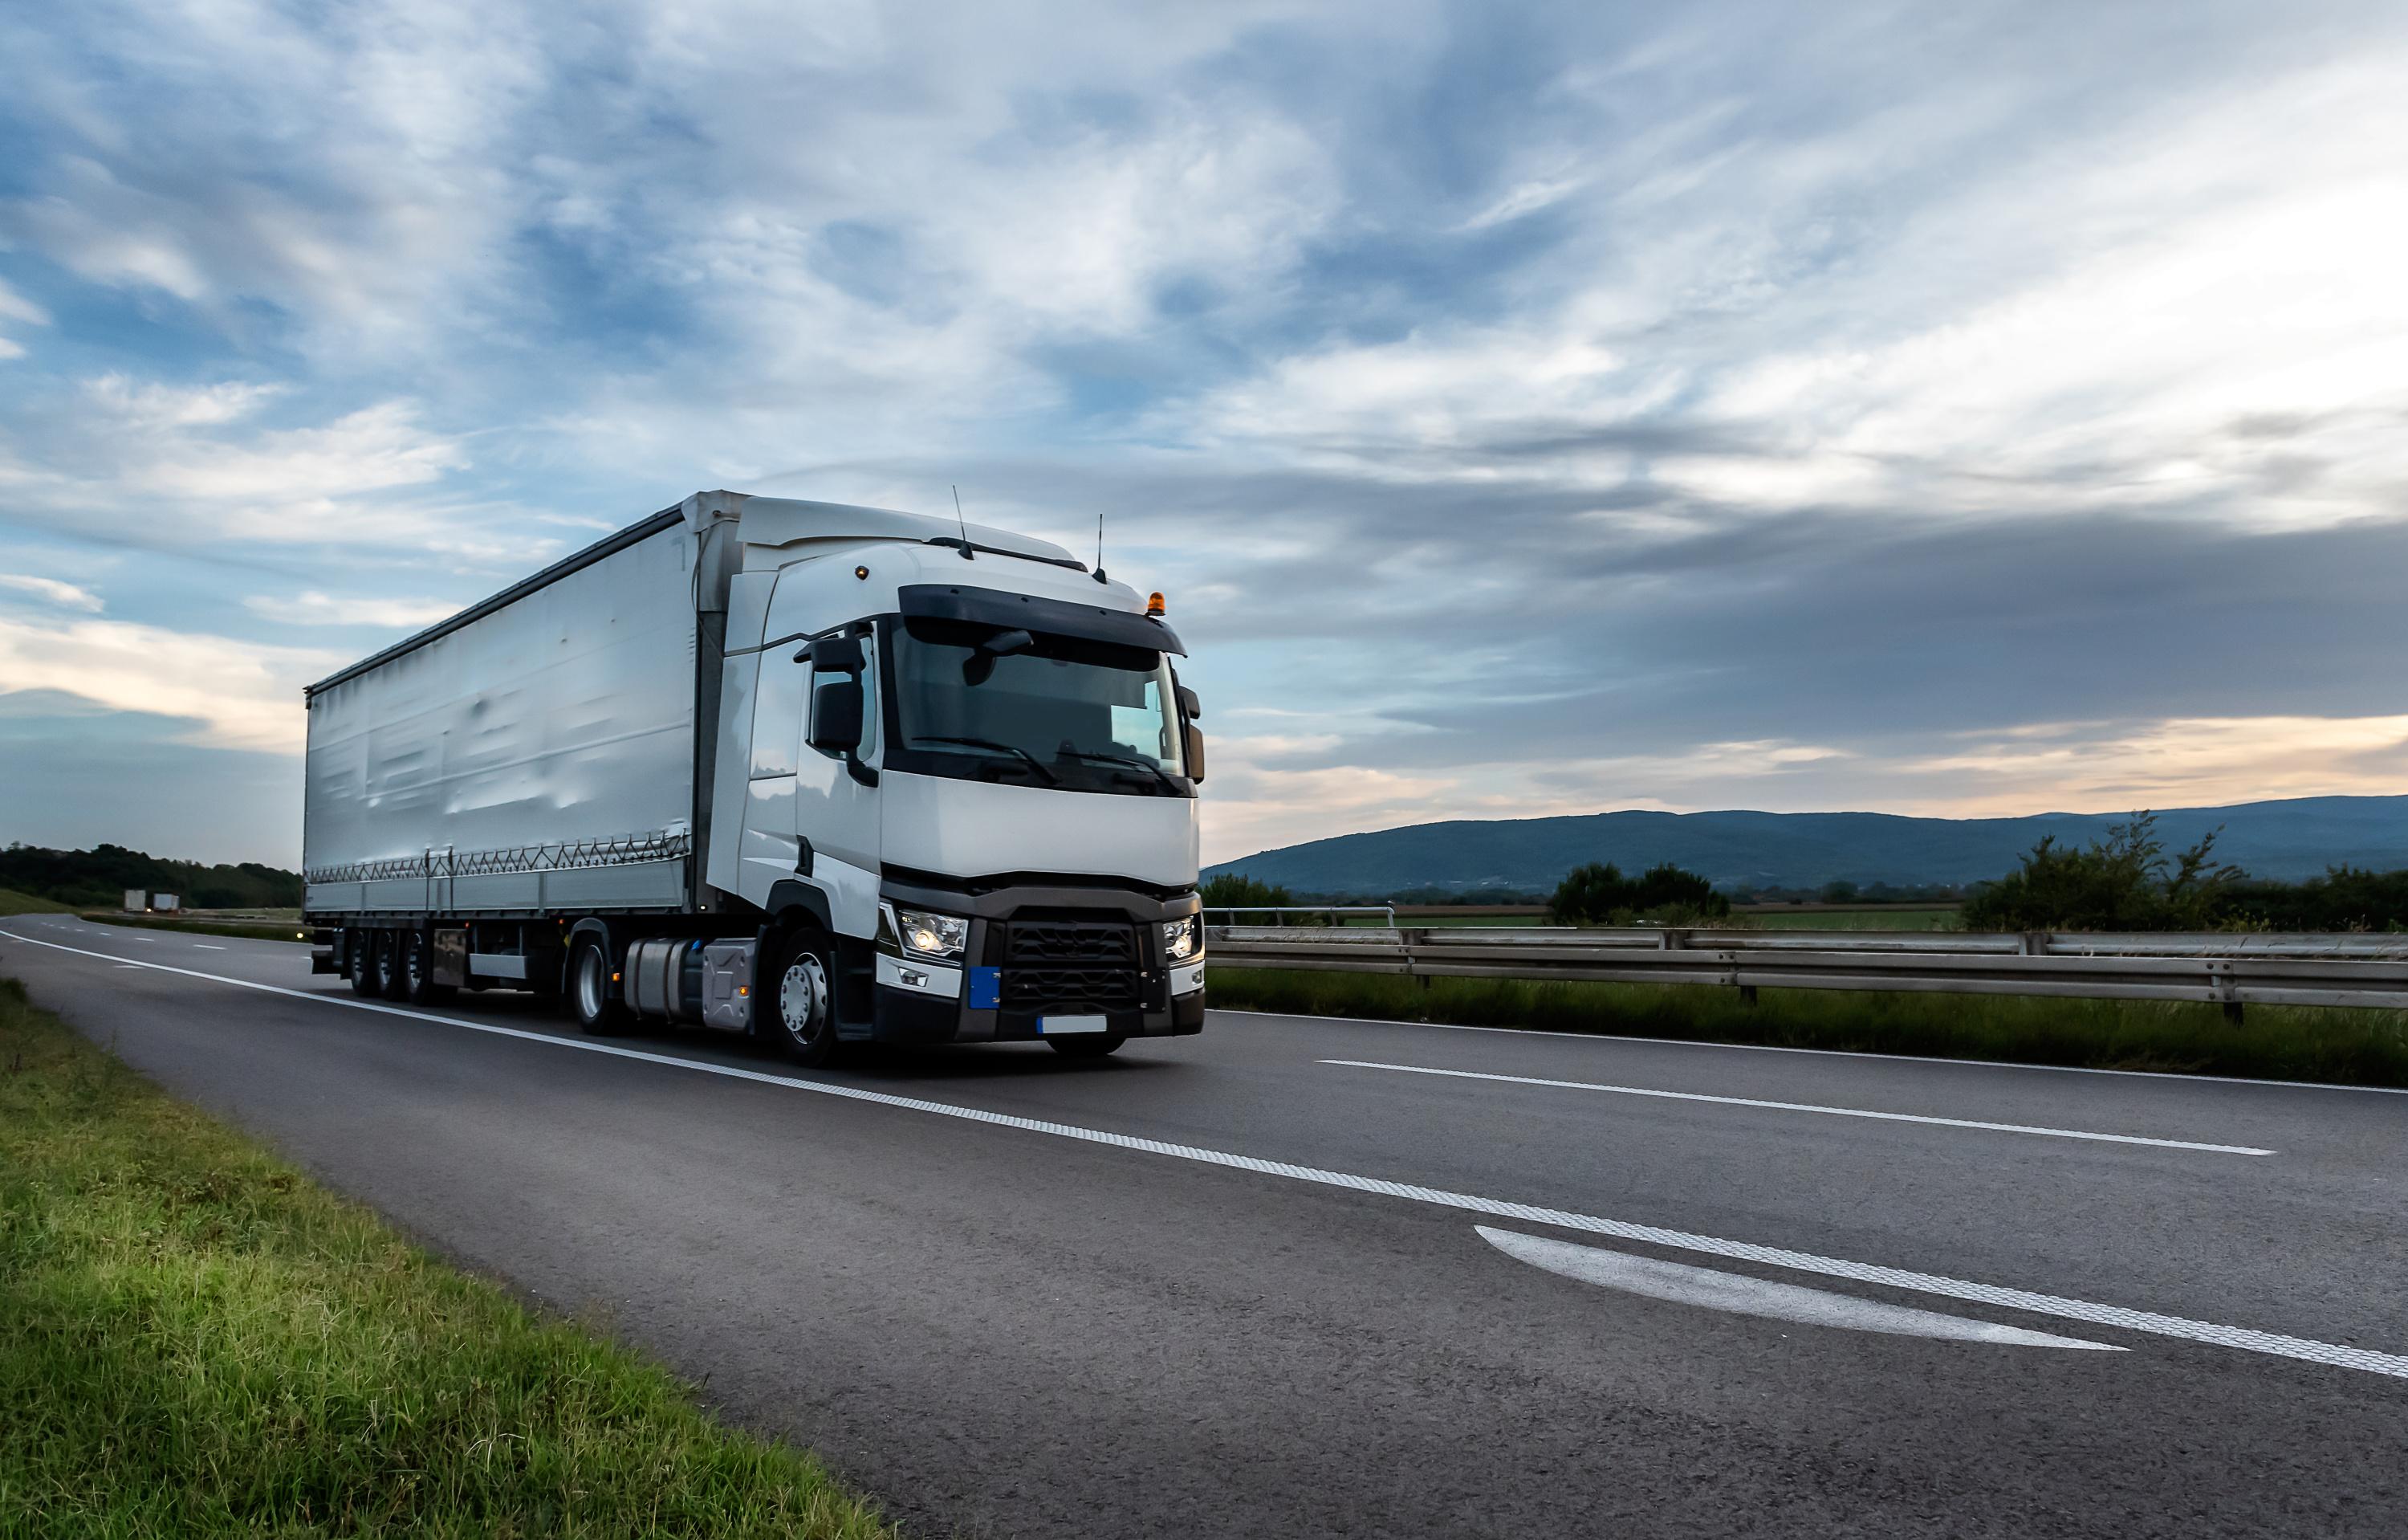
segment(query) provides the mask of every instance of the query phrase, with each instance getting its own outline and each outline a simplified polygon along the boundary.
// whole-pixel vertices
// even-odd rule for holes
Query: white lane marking
[[[2190,1151],[2263,1157],[2278,1153],[2271,1149],[1974,1120],[1619,1086],[1615,1085],[1347,1059],[1319,1059],[1320,1064],[1462,1079],[1852,1117],[2158,1147]]]
[[[1862,1331],[1978,1343],[2114,1352],[2128,1351],[2122,1346],[2066,1337],[1656,1259],[1477,1225],[1475,1233],[1510,1257],[1556,1274],[1611,1289],[1686,1305],[1796,1323]]]
[[[214,945],[208,943],[193,943],[197,949],[222,950],[227,949],[221,945]]]
[[[122,957],[0,930],[0,937],[48,948],[331,1006],[371,1012],[536,1043],[1140,1152],[1634,1242],[2126,1330],[2408,1379],[2408,1356],[2111,1305],[1451,1191],[856,1087],[825,1083],[503,1026],[325,993],[312,992]]]
[[[1521,1029],[1355,1016],[1336,1016],[1299,1013],[1251,1011],[1226,1007],[1211,1007],[1212,1014],[1254,1015],[1268,1018],[1535,1036],[1561,1041],[1642,1044],[1751,1052],[1794,1054],[1901,1062],[1930,1066],[1984,1068],[2170,1080],[2197,1085],[2262,1086],[2282,1088],[2408,1095],[2408,1087],[2385,1087],[2116,1069],[1789,1046],[1532,1029]]]

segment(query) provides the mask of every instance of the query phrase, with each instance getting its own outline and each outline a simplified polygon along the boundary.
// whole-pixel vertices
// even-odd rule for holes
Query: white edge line
[[[1628,1087],[1586,1082],[1359,1060],[1324,1058],[1316,1064],[1641,1097],[1881,1120],[2242,1156],[2267,1157],[2278,1152],[2264,1148],[1937,1116]]]
[[[1697,1048],[1809,1055],[1942,1066],[1955,1066],[2161,1079],[2197,1085],[2259,1086],[2285,1088],[2408,1096],[2408,1087],[2400,1087],[2142,1071],[1764,1044],[1726,1043],[1693,1039],[1669,1039],[1612,1033],[1512,1028],[1303,1013],[1257,1011],[1209,1005],[1208,1009],[1217,1014],[1325,1022],[1539,1036],[1555,1040],[1639,1043]]]
[[[301,990],[121,957],[1,930],[0,937],[110,962],[136,962],[137,966],[252,990],[569,1049],[933,1115],[1289,1179],[1685,1251],[2214,1346],[2408,1379],[2407,1356],[1959,1279],[1413,1185],[852,1087],[814,1081],[454,1017],[353,998]]]

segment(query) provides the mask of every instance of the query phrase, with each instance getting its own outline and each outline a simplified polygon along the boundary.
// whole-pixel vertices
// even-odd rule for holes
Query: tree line
[[[2151,813],[2143,810],[2086,846],[2068,846],[2048,836],[2023,856],[2014,871],[1967,889],[1959,923],[1966,931],[2173,931],[2228,930],[2408,932],[2408,870],[2380,872],[2343,865],[2298,884],[2257,879],[2216,855],[2216,832],[2182,850],[2169,851]],[[1218,875],[1202,885],[1207,907],[1283,906],[1319,902],[1545,902],[1554,923],[1568,925],[1701,925],[1728,917],[1733,900],[1705,877],[1668,862],[1629,876],[1611,862],[1574,867],[1550,895],[1469,895],[1433,887],[1370,900],[1358,896],[1293,895],[1287,888],[1236,873]],[[1814,894],[1826,902],[1900,900],[1904,890],[1834,883]]]
[[[136,850],[102,842],[90,850],[64,851],[14,842],[0,852],[0,887],[78,907],[118,907],[128,889],[174,894],[189,908],[297,908],[302,902],[303,883],[297,873],[257,863],[210,865],[156,857]]]

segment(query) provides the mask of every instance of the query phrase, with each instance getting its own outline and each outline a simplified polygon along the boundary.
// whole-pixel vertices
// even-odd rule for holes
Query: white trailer
[[[1172,669],[1184,649],[1154,603],[1046,541],[906,512],[716,492],[698,494],[309,688],[304,848],[307,913],[319,926],[318,971],[345,972],[361,993],[427,1001],[459,988],[516,987],[560,994],[587,1030],[611,1033],[643,1017],[753,1033],[814,1064],[853,1040],[918,1043],[1042,1039],[1069,1053],[1109,1052],[1129,1037],[1200,1030],[1203,966],[1195,797],[1204,770],[1196,700]]]
[[[128,913],[144,913],[148,908],[148,892],[144,889],[122,890],[122,910]]]

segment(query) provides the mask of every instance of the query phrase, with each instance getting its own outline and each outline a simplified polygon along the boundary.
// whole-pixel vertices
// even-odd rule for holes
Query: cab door
[[[809,719],[818,676],[810,661],[796,661],[796,644],[784,644],[764,660],[764,700],[768,697],[768,670],[781,670],[778,692],[795,717],[780,730],[786,756],[780,764],[756,767],[781,771],[779,795],[785,799],[782,826],[793,839],[781,853],[789,862],[789,874],[820,890],[828,900],[831,919],[838,934],[866,939],[875,936],[881,855],[878,789],[853,774],[844,755],[810,746]],[[822,558],[784,569],[772,597],[767,622],[770,636],[823,633],[853,617],[835,612],[820,570],[832,559]],[[875,644],[865,647],[863,735],[857,758],[876,776],[883,736]],[[842,597],[854,598],[851,562],[842,563]]]

